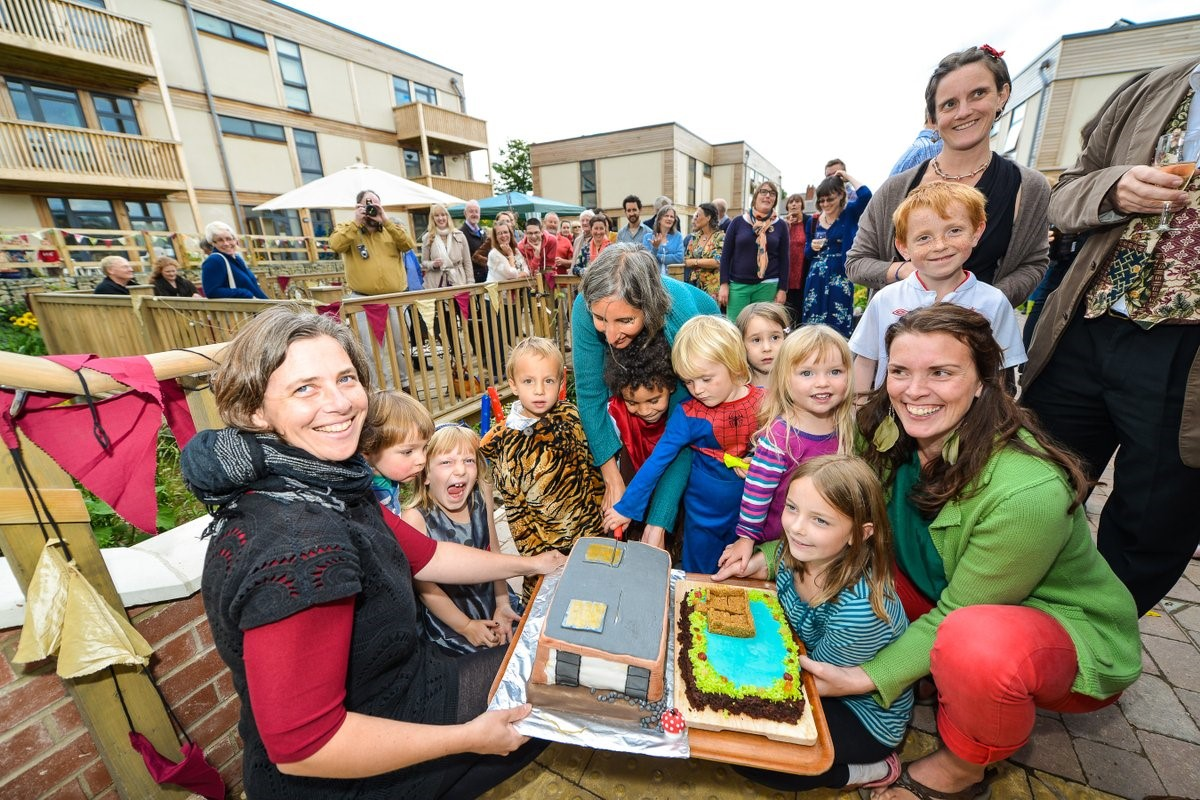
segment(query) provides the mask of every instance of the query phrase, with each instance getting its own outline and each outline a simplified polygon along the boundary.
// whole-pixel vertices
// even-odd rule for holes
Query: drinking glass
[[[1189,133],[1178,131],[1165,134],[1159,138],[1154,156],[1154,166],[1164,172],[1180,176],[1183,181],[1180,188],[1186,189],[1196,169],[1197,157],[1200,152],[1200,130]],[[1164,202],[1158,226],[1154,230],[1160,234],[1174,230],[1170,227],[1171,213],[1169,202]]]

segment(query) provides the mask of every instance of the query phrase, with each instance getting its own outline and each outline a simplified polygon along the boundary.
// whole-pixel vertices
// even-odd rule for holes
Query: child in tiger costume
[[[521,340],[510,353],[506,368],[508,383],[517,397],[503,426],[493,427],[482,440],[481,451],[491,466],[494,484],[502,498],[514,544],[522,555],[531,556],[554,549],[567,554],[578,537],[604,535],[602,520],[604,485],[599,469],[594,466],[577,409],[572,403],[558,400],[563,378],[563,356],[552,341],[537,336]],[[523,600],[529,601],[534,581],[526,578]]]

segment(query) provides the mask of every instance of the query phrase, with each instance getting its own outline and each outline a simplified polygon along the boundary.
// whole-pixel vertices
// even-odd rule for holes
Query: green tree
[[[529,143],[521,139],[510,139],[500,150],[501,161],[492,164],[494,189],[498,192],[518,191],[529,193],[533,190],[532,172]]]

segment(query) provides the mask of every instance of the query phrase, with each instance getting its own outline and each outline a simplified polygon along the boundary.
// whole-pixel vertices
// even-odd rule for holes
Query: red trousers
[[[1005,759],[1025,745],[1034,726],[1036,708],[1063,713],[1085,713],[1112,704],[1119,694],[1101,700],[1070,691],[1078,669],[1076,649],[1066,630],[1053,617],[1039,610],[1023,606],[981,605],[957,609],[946,616],[937,632],[931,655],[931,673],[938,690],[938,734],[953,754],[969,762],[984,765]],[[932,607],[897,570],[897,588],[911,620]]]

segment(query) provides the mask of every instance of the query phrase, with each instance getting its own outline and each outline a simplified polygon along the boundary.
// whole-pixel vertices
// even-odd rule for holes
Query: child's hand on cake
[[[472,744],[468,751],[485,755],[507,755],[528,741],[528,737],[517,732],[514,723],[528,716],[532,707],[527,703],[513,708],[485,712],[464,725]]]
[[[605,530],[611,532],[618,528],[627,526],[632,520],[616,511],[614,507],[605,511],[603,523]]]
[[[459,633],[472,645],[476,647],[490,647],[501,643],[500,624],[493,620],[469,620]]]
[[[749,571],[751,558],[754,552],[754,543],[751,539],[744,537],[738,537],[736,541],[727,546],[718,560],[718,571],[712,576],[714,580],[720,581],[730,578],[744,578]]]

